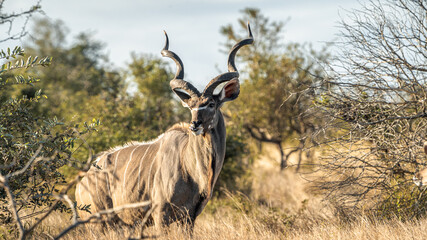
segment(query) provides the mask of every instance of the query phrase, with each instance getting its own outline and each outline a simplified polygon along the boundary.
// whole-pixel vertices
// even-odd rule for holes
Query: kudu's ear
[[[190,93],[185,90],[181,88],[174,88],[173,91],[181,100],[184,106],[188,103],[187,102],[191,97],[191,93]]]
[[[213,92],[213,96],[217,98],[220,102],[225,102],[233,100],[237,98],[240,92],[240,84],[238,78],[234,78],[230,80],[222,83],[217,86]]]
[[[191,98],[191,95],[183,89],[179,88],[175,88],[174,90],[173,88],[173,91],[181,100],[185,101]]]

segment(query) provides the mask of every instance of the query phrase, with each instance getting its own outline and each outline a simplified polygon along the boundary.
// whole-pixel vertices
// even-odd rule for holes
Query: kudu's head
[[[161,52],[162,56],[170,58],[174,60],[177,66],[177,71],[175,77],[170,81],[170,85],[173,91],[181,99],[183,106],[188,107],[191,111],[192,118],[190,125],[190,130],[196,135],[208,132],[217,125],[218,121],[219,111],[224,102],[233,100],[237,98],[240,92],[239,75],[234,61],[237,51],[243,46],[253,43],[253,38],[249,24],[248,25],[248,37],[234,45],[229,54],[228,59],[228,72],[220,75],[211,80],[207,85],[202,93],[201,93],[191,84],[183,79],[184,75],[184,69],[181,59],[173,52],[168,50],[169,46],[169,40],[165,31],[166,41],[165,46]]]
[[[424,168],[424,169],[416,173],[414,177],[413,178],[414,183],[418,186],[420,187],[422,186],[426,186],[427,184],[427,168]],[[424,143],[424,151],[427,156],[427,141],[425,142]]]

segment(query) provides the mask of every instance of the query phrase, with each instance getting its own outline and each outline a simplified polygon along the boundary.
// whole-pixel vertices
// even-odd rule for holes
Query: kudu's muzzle
[[[197,121],[192,121],[189,128],[193,133],[193,134],[198,135],[202,133],[203,131],[203,127],[201,125],[202,122],[199,120]]]

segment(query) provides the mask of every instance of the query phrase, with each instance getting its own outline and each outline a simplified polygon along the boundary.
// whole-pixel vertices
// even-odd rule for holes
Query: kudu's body
[[[76,199],[78,205],[90,205],[91,213],[131,203],[149,200],[155,209],[152,215],[155,225],[168,225],[175,220],[186,221],[192,224],[211,198],[213,189],[223,165],[225,155],[226,133],[224,121],[220,108],[224,102],[235,99],[239,93],[239,86],[238,73],[234,63],[235,55],[240,47],[253,43],[253,38],[248,24],[249,37],[236,44],[230,52],[228,62],[229,72],[222,74],[210,81],[203,93],[199,93],[197,89],[183,79],[184,72],[181,60],[176,54],[168,50],[169,41],[166,34],[166,44],[161,55],[172,58],[177,64],[177,74],[170,84],[173,90],[180,98],[184,106],[190,108],[192,115],[191,124],[183,123],[176,124],[155,140],[150,142],[136,142],[112,149],[99,155],[96,161],[96,165],[91,168],[76,188]],[[148,208],[130,209],[118,213],[116,217],[128,224],[133,224],[144,216]]]
[[[413,179],[414,183],[418,186],[426,186],[427,184],[427,168],[425,168],[416,173]],[[424,151],[427,156],[427,141],[425,142],[424,143]]]

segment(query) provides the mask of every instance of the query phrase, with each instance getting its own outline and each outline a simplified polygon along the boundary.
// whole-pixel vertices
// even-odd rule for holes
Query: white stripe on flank
[[[95,209],[95,202],[93,200],[91,192],[90,185],[88,177],[89,176],[88,174],[86,179],[87,181],[87,186],[90,199],[94,206],[93,206]],[[95,212],[96,210],[94,209],[90,209],[93,210]],[[91,205],[92,207],[92,204]]]
[[[115,173],[116,173],[117,166],[117,162],[119,154],[122,149],[121,149],[118,151],[117,152],[115,160],[115,164],[113,174],[113,182],[112,184],[114,185],[116,177]]]
[[[96,194],[100,205],[101,203],[102,205],[102,202],[99,195],[98,190],[98,184],[97,173],[95,170],[94,174],[95,172],[95,178],[96,182],[95,180],[96,187],[95,185],[96,189]]]
[[[147,185],[147,189],[146,192],[148,193],[150,188],[150,184],[151,174],[152,167],[154,163],[155,162],[159,152],[160,152],[162,145],[163,142],[161,142],[158,150],[157,151],[156,155],[155,155],[151,164],[150,167],[148,175]],[[154,182],[154,179],[153,180]]]
[[[130,163],[132,160],[133,153],[134,153],[136,149],[140,147],[141,146],[138,146],[133,149],[131,153],[126,167],[125,170],[123,178],[123,186],[122,197],[124,200],[124,196],[126,191],[125,184],[126,186],[126,173]]]
[[[144,159],[148,151],[152,145],[149,145],[146,150],[143,156],[140,161],[138,173],[138,190],[141,190],[140,184],[141,180],[141,166]]]
[[[104,161],[104,166],[105,164],[104,171],[106,171],[105,174],[107,187],[108,189],[108,193],[110,197],[112,196],[111,193],[110,185],[109,182],[108,161],[107,162],[108,158],[108,154]]]
[[[161,156],[160,162],[157,169],[155,173],[157,173],[159,171],[162,166],[163,160],[164,162],[165,157]],[[152,189],[156,189],[155,186],[156,182],[154,180],[154,176],[153,178],[153,185]],[[164,183],[165,185],[165,182],[164,181],[160,181],[160,185],[161,183],[162,187]],[[170,188],[173,186],[171,185],[167,186],[164,186],[165,188],[166,187]],[[170,152],[171,150],[172,152],[172,148],[169,148],[169,154]],[[172,196],[167,196],[167,198],[171,197]],[[170,193],[171,193],[171,191],[167,191]],[[156,156],[157,158],[157,153]],[[168,156],[167,154],[166,156]],[[151,169],[150,170],[151,172]]]

